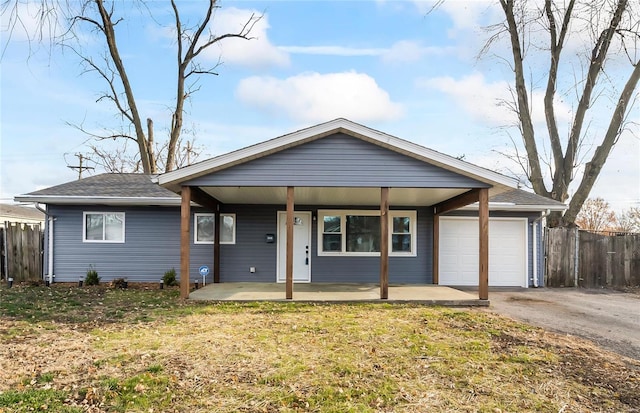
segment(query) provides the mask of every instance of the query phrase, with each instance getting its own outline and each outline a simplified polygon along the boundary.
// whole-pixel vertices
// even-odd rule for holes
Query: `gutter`
[[[54,226],[54,222],[56,218],[53,215],[49,214],[47,210],[40,207],[39,203],[35,202],[35,208],[44,213],[47,218],[47,223],[46,227],[48,238],[47,247],[48,245],[47,256],[47,272],[49,285],[53,284],[53,280],[55,276],[53,273],[53,262],[54,240],[53,233]]]
[[[174,197],[116,197],[94,196],[71,196],[49,195],[21,195],[15,197],[15,200],[20,202],[33,203],[77,205],[94,205],[98,204],[123,206],[127,205],[160,206],[179,206],[181,202],[181,198],[176,196]]]
[[[532,250],[533,260],[533,284],[535,288],[539,288],[538,266],[537,251],[537,238],[536,240],[537,228],[538,222],[547,217],[551,213],[551,209],[548,209],[542,213],[540,217],[536,218],[532,223],[533,228],[532,229],[532,246],[533,252]]]

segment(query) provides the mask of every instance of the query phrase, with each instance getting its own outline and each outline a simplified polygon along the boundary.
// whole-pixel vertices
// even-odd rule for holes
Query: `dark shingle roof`
[[[175,199],[179,204],[180,196],[173,192],[162,187],[153,181],[154,175],[138,174],[129,173],[123,174],[104,173],[101,174],[32,192],[17,198],[24,200],[51,197],[65,197],[73,199],[92,198],[99,198],[130,199],[133,203],[146,202],[142,199],[146,199],[153,205],[152,199]],[[502,203],[526,208],[528,206],[543,208],[562,209],[565,205],[557,201],[522,190],[515,189],[490,197],[490,203]],[[135,202],[135,197],[140,200]]]
[[[160,186],[152,181],[153,175],[128,173],[122,174],[102,173],[104,174],[97,175],[51,187],[26,194],[28,196],[44,196],[103,197],[126,198],[132,197],[151,198],[168,198],[172,197],[179,198],[179,195]]]
[[[555,200],[538,195],[533,193],[518,189],[515,189],[510,191],[504,192],[494,196],[490,197],[489,201],[495,203],[511,203],[517,205],[533,205],[538,206],[561,207],[565,206],[565,204]]]

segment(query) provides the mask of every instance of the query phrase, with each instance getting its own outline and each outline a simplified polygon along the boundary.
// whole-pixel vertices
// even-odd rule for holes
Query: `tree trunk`
[[[132,120],[136,133],[137,142],[144,173],[152,173],[152,168],[147,147],[147,140],[143,129],[141,120],[133,93],[132,87],[129,80],[123,63],[120,57],[115,34],[113,22],[111,20],[111,16],[106,10],[104,6],[103,0],[95,0],[96,5],[100,14],[103,24],[103,30],[106,38],[109,51],[113,62],[121,78],[126,97],[131,112]]]

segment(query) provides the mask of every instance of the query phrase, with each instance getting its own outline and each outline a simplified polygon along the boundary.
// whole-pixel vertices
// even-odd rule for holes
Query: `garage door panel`
[[[443,285],[478,285],[478,261],[479,240],[478,219],[440,217],[440,260],[439,283]],[[489,286],[527,286],[527,244],[526,220],[509,218],[505,219],[491,218],[489,222]]]

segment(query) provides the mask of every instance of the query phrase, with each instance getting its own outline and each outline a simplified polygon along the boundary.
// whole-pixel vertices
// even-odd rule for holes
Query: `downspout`
[[[533,228],[532,231],[532,253],[533,257],[532,261],[533,261],[532,265],[533,273],[533,282],[534,288],[538,288],[539,286],[538,268],[537,249],[537,230],[538,222],[545,218],[550,214],[550,210],[548,208],[545,212],[541,213],[541,216],[535,219],[532,223]]]
[[[38,203],[36,203],[35,208],[44,213],[47,217],[47,233],[48,237],[47,250],[47,258],[48,263],[47,266],[47,270],[49,281],[49,285],[53,284],[53,280],[54,276],[53,271],[53,234],[54,224],[55,218],[44,209],[40,207]]]

